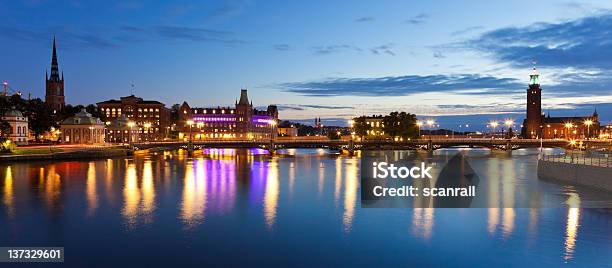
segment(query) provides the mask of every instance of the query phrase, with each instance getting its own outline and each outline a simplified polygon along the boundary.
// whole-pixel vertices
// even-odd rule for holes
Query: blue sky
[[[458,124],[470,124],[471,129],[482,129],[488,120],[512,118],[520,122],[524,116],[525,90],[532,62],[536,60],[544,92],[543,109],[555,115],[589,115],[596,106],[605,122],[612,121],[612,2],[596,1],[565,2],[555,1],[508,1],[504,3],[489,1],[434,1],[419,3],[406,1],[175,1],[164,3],[157,1],[0,1],[0,56],[0,79],[9,81],[11,87],[41,97],[44,93],[44,73],[50,66],[52,36],[56,35],[61,70],[65,76],[67,103],[86,104],[131,94],[130,85],[135,83],[135,93],[143,98],[160,100],[169,105],[187,100],[191,105],[202,106],[230,105],[238,97],[240,88],[246,87],[255,105],[278,104],[281,118],[310,121],[319,115],[329,124],[343,124],[352,116],[401,110],[414,113],[423,118],[438,117],[442,127],[457,128]]]

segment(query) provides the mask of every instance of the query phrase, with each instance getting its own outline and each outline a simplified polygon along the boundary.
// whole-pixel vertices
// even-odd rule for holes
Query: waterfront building
[[[294,126],[293,125],[289,127],[278,127],[278,136],[285,137],[297,137],[298,135],[298,129]]]
[[[61,128],[62,142],[72,144],[100,144],[104,143],[104,123],[98,118],[94,117],[83,108],[81,111],[63,121],[60,126]]]
[[[3,114],[2,119],[3,120],[9,123],[10,127],[7,138],[12,141],[18,145],[27,145],[28,143],[29,130],[28,125],[28,118],[21,113],[20,111],[13,108]]]
[[[612,125],[606,125],[600,127],[600,131],[599,138],[604,139],[611,139],[612,137]]]
[[[367,134],[368,138],[377,138],[375,137],[381,138],[385,136],[384,129],[383,131],[384,126],[384,122],[383,121],[384,117],[381,115],[377,115],[373,116],[369,116],[365,118],[366,124],[370,125],[370,130],[367,131]]]
[[[53,43],[52,55],[51,70],[51,74],[46,73],[46,87],[45,102],[50,106],[54,113],[56,113],[62,109],[65,105],[64,88],[64,80],[63,71],[60,78],[59,68],[56,49],[56,42],[54,36]]]
[[[572,139],[593,138],[599,136],[600,124],[596,109],[593,114],[588,116],[564,117],[551,117],[550,113],[546,116],[542,113],[541,104],[541,98],[542,90],[539,81],[539,74],[534,66],[530,76],[530,80],[527,92],[526,118],[523,123],[522,134],[523,138],[529,138],[533,139],[537,138],[552,139],[558,138],[567,139]]]
[[[168,136],[171,118],[170,110],[161,102],[153,100],[144,100],[131,94],[130,96],[122,97],[118,100],[113,99],[97,103],[98,108],[104,116],[105,121],[112,121],[123,116],[135,123],[134,127],[138,133],[137,141],[158,141],[162,140]]]
[[[249,140],[273,139],[277,136],[278,110],[275,105],[269,105],[266,110],[258,110],[253,108],[252,102],[249,101],[246,89],[242,89],[239,100],[235,102],[235,107],[226,107],[206,108],[190,107],[188,103],[184,102],[179,108],[179,139],[184,140],[215,140],[219,139],[224,140],[228,139]]]
[[[106,122],[106,142],[117,143],[129,143],[134,141],[138,141],[138,129],[132,121],[133,125],[129,123],[131,122],[126,115],[122,115],[116,118],[111,121]]]

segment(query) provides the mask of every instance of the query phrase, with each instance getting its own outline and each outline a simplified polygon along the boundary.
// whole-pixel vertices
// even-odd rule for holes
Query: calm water
[[[209,264],[242,266],[269,265],[331,266],[340,265],[364,266],[397,265],[455,266],[470,265],[522,266],[526,265],[573,266],[610,266],[612,262],[612,211],[599,209],[562,208],[532,209],[493,208],[471,209],[360,209],[359,158],[334,155],[322,150],[285,150],[275,157],[269,157],[260,150],[207,150],[193,157],[177,152],[93,161],[43,162],[0,164],[0,246],[64,246],[66,263],[75,266],[109,266],[117,263],[134,266],[165,265],[199,266]],[[481,178],[498,180],[503,187],[488,191],[498,191],[518,199],[533,187],[545,192],[544,198],[579,200],[607,194],[557,185],[537,180],[534,151],[516,151],[513,156],[496,156],[484,151],[473,151],[470,162]]]

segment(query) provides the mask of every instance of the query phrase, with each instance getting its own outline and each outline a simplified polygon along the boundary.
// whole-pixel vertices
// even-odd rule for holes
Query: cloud
[[[433,54],[433,57],[436,58],[444,58],[446,57],[442,54],[443,53],[439,51],[435,51]]]
[[[196,27],[174,26],[166,26],[157,26],[153,27],[154,32],[161,37],[166,39],[175,40],[179,40],[199,42],[219,42],[229,44],[236,44],[245,43],[245,41],[239,40],[232,37],[230,32],[210,29]]]
[[[274,46],[273,44],[273,48],[276,50],[281,51],[286,51],[291,50],[291,46],[287,44],[276,44]]]
[[[301,111],[309,109],[325,109],[332,110],[347,109],[351,109],[355,108],[352,106],[330,105],[324,105],[304,104],[280,104],[276,107],[280,110],[290,110]],[[266,110],[266,106],[261,109]]]
[[[360,52],[363,50],[360,48],[355,46],[343,44],[339,45],[316,46],[311,47],[311,49],[314,54],[321,55],[335,54],[338,53],[350,51],[355,51]]]
[[[534,59],[538,61],[538,66],[562,68],[570,67],[577,68],[589,68],[612,69],[612,42],[610,38],[612,34],[612,14],[609,10],[593,15],[577,19],[556,23],[538,23],[523,27],[513,27],[503,28],[487,32],[462,44],[465,48],[486,53],[501,62],[505,62],[517,67],[526,67],[531,65]]]
[[[355,22],[370,22],[375,20],[375,18],[373,17],[361,17],[356,19],[355,18]]]
[[[408,24],[417,25],[425,23],[426,21],[429,17],[429,15],[424,13],[422,13],[415,16],[409,18],[404,21],[404,22]]]
[[[451,31],[451,36],[457,36],[466,34],[472,32],[480,30],[485,28],[482,26],[472,26],[464,29],[452,32]]]
[[[387,54],[393,56],[397,55],[396,54],[392,49],[394,45],[392,44],[387,44],[385,45],[377,46],[370,49],[370,51],[374,54],[378,54],[376,55],[383,54]]]
[[[0,26],[0,35],[15,40],[38,43],[50,42],[54,35],[58,37],[58,43],[62,43],[61,47],[69,49],[72,48],[97,48],[104,49],[117,47],[118,45],[109,38],[105,38],[103,34],[98,34],[98,31],[93,30],[87,31],[76,30],[66,27],[54,27],[41,31],[15,27]]]
[[[317,81],[284,83],[277,85],[282,89],[286,91],[309,96],[404,96],[427,92],[451,92],[468,95],[477,94],[507,94],[521,92],[525,85],[516,79],[510,78],[501,78],[490,76],[485,76],[474,74],[459,74],[457,75],[430,75],[426,76],[412,75],[390,77],[370,78],[333,78]]]

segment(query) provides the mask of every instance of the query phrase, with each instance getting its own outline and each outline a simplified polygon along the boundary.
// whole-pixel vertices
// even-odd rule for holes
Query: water
[[[318,266],[350,265],[355,266],[401,265],[446,266],[474,265],[517,266],[531,265],[610,266],[612,262],[612,214],[611,210],[574,208],[522,209],[504,208],[461,209],[360,209],[359,158],[336,155],[324,150],[287,150],[272,158],[258,150],[210,149],[191,158],[180,152],[172,152],[92,161],[40,162],[0,164],[0,246],[65,246],[65,264],[77,267],[124,265],[137,266],[163,265],[200,266],[207,264],[229,266],[283,265]],[[504,182],[504,191],[510,191],[519,199],[527,186],[540,188],[546,196],[579,200],[587,196],[602,196],[600,192],[560,186],[554,183],[536,180],[535,152],[529,150],[515,151],[513,156],[497,156],[476,150],[468,153],[472,158],[470,162],[481,178],[493,178]],[[453,153],[448,149],[437,154]]]

